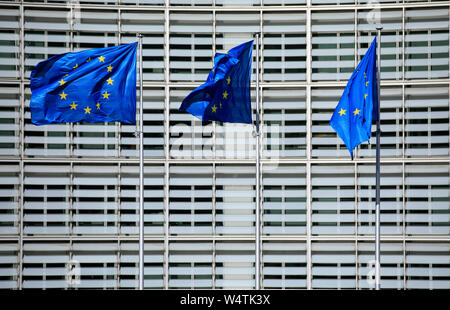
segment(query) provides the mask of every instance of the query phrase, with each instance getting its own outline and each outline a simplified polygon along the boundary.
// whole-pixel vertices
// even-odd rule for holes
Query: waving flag
[[[207,81],[189,94],[183,101],[179,109],[181,111],[186,111],[203,121],[217,121],[235,123],[252,123],[252,115],[250,91],[251,70],[252,58],[253,41],[249,41],[233,48],[225,54],[217,53],[214,59],[214,67],[208,76]]]

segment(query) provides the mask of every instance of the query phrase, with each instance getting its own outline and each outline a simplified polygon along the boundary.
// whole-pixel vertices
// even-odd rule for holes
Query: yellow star
[[[366,81],[365,86],[367,87],[369,82],[370,81]]]
[[[220,107],[222,110],[222,103],[220,101]]]
[[[75,110],[76,110],[77,105],[74,101],[70,106],[72,111],[72,109]]]
[[[68,74],[65,74],[64,77],[68,76]]]
[[[108,72],[111,72],[113,68],[110,64],[107,68]]]
[[[100,109],[100,103],[97,103],[96,107],[97,105],[97,109]]]
[[[103,95],[103,99],[106,99],[104,98],[109,99],[109,95],[111,95],[107,93],[107,91],[104,92],[106,93],[101,94]]]
[[[227,91],[226,90],[223,94],[223,98],[226,99],[227,99],[228,95]]]
[[[72,68],[74,69],[78,68],[78,64],[77,64]]]
[[[215,105],[212,107],[212,112],[216,112],[217,108]]]
[[[59,81],[58,81],[60,85],[61,86],[65,84],[67,82],[62,79]]]
[[[229,76],[227,79],[227,84],[230,84],[231,80],[231,78]]]
[[[344,110],[341,108],[341,109],[338,113],[341,115],[339,116],[345,115],[346,110]]]
[[[369,95],[368,94],[364,94],[364,99],[367,99],[365,98]]]
[[[91,109],[88,107],[90,106],[86,107],[85,110],[84,108],[85,114],[90,114]]]
[[[58,94],[62,97],[59,99],[68,99],[66,98],[67,94],[65,93],[64,92],[64,91],[60,94]]]
[[[101,56],[99,57],[98,58],[100,62],[104,62],[105,57]]]
[[[90,56],[86,61],[87,62],[91,61],[91,60]]]
[[[106,80],[108,84],[106,85],[113,85],[113,82],[114,80],[110,78],[107,80]]]
[[[355,115],[359,115],[360,109],[359,111],[356,107],[355,111],[353,111],[354,116]]]

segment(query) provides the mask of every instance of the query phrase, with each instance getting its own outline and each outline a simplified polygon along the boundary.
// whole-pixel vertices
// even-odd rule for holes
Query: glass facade
[[[30,1],[0,1],[0,288],[138,288],[138,159],[136,127],[117,123],[34,126],[30,120],[30,72],[37,63],[56,54],[135,42],[137,32],[143,33],[145,196],[145,288],[172,289],[180,288],[253,289],[255,284],[255,189],[261,192],[261,289],[374,288],[375,138],[359,147],[354,160],[328,123],[347,81],[375,34],[375,24],[382,23],[381,62],[381,289],[450,289],[449,20],[449,1],[383,0],[132,0]],[[252,38],[254,32],[261,32],[261,65],[260,70],[262,137],[260,188],[256,189],[255,144],[252,125],[204,123],[177,109],[185,96],[206,79],[214,55]],[[254,63],[252,93],[254,114],[256,69]]]

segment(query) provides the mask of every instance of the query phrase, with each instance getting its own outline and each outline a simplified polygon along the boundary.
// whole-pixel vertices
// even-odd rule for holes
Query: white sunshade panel
[[[19,66],[19,56],[20,48],[19,44],[20,42],[18,29],[19,29],[20,16],[19,9],[17,8],[6,6],[0,6],[0,74],[0,78],[11,78],[16,79],[20,77]]]
[[[253,289],[255,284],[254,277],[255,272],[254,259],[255,244],[252,242],[221,241],[216,243],[215,251],[215,268],[216,280],[215,284],[217,289]]]
[[[337,164],[337,165],[311,165],[312,203],[312,235],[332,235],[355,234],[355,186],[354,165]]]
[[[449,78],[449,53],[448,49],[449,39],[449,12],[448,8],[412,8],[405,11],[405,51],[406,79],[413,79]]]
[[[209,12],[178,12],[170,13],[170,40],[169,38],[170,50],[169,54],[170,78],[171,81],[193,81],[204,82],[213,66],[213,56],[211,48],[213,44],[213,31],[212,24],[213,14]]]
[[[3,266],[0,270],[0,289],[18,289],[18,282],[17,280],[19,272],[19,263],[20,265],[18,254],[20,250],[19,242],[9,241],[0,241],[0,264]]]
[[[344,289],[354,289],[356,285],[355,277],[356,275],[356,266],[355,243],[347,242],[332,242],[319,241],[311,243],[312,280],[312,288],[315,289],[339,288]]]
[[[20,88],[16,85],[4,84],[0,84],[0,156],[19,156],[19,145],[20,101]]]
[[[380,287],[383,289],[404,289],[404,266],[405,262],[404,257],[404,248],[402,242],[383,242],[380,246],[380,264],[381,268],[380,277]],[[375,249],[375,242],[364,241],[362,242],[358,242],[357,247],[358,277],[358,288],[363,289],[369,289],[374,287],[375,261],[374,253]]]
[[[422,235],[446,235],[450,234],[450,211],[449,204],[450,190],[449,163],[435,164],[423,164],[405,164],[405,180],[406,200],[405,204],[406,212],[406,234],[411,235],[419,234]]]
[[[295,166],[282,164],[275,167],[268,165],[263,165],[263,191],[264,195],[263,204],[263,234],[267,235],[278,234],[285,234],[306,235],[306,166]]]
[[[210,242],[182,242],[172,241],[169,245],[169,288],[174,289],[194,289],[211,288],[213,285],[213,281],[212,277],[213,273],[213,244]]]
[[[354,21],[355,15],[354,11],[332,11],[330,12],[321,11],[317,12],[312,12],[312,81],[337,80],[348,80],[354,69],[355,47],[355,41],[354,34],[355,28]]]
[[[254,225],[255,218],[254,213],[255,205],[254,201],[255,193],[255,165],[230,165],[225,164],[216,166],[216,234],[233,235],[243,235],[254,234],[255,230]]]
[[[71,176],[70,175],[70,165],[66,164],[50,165],[29,164],[24,166],[24,226],[23,230],[25,235],[52,235],[57,234],[66,235],[70,233],[70,217],[69,204]],[[41,175],[46,172],[45,176]]]
[[[427,243],[423,242],[407,242],[406,245],[406,289],[443,289],[449,287],[450,267],[449,269],[450,259],[448,254],[450,250],[449,244],[445,242],[431,242]]]

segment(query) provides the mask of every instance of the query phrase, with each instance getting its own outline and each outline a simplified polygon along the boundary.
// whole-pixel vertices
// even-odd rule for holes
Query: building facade
[[[347,149],[328,123],[347,81],[373,39],[376,25],[382,23],[381,63],[381,287],[385,289],[450,289],[449,90],[449,1],[377,0],[130,0],[30,1],[0,1],[0,288],[98,288],[103,289],[136,288],[138,284],[138,159],[136,127],[117,123],[34,126],[30,120],[30,72],[37,63],[56,54],[134,42],[138,32],[143,34],[145,181],[145,288],[169,289],[190,288],[255,288],[255,190],[261,191],[261,288],[292,289],[368,289],[374,287],[375,140],[360,145],[352,162]],[[214,55],[253,38],[254,32],[261,32],[260,72],[262,136],[260,188],[256,190],[255,141],[252,125],[211,123],[202,123],[187,113],[177,111],[184,96],[207,79]],[[253,62],[253,114],[255,110],[256,66]]]

